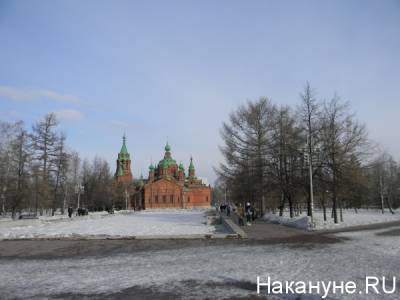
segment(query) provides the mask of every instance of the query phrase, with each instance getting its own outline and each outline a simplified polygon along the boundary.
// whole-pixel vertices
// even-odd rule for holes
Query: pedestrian
[[[71,206],[69,207],[68,208],[68,215],[70,219],[72,217],[73,209]]]
[[[251,225],[251,206],[248,206],[247,210],[246,211],[246,221],[248,226]]]
[[[244,208],[243,208],[241,203],[240,203],[238,208],[237,210],[238,220],[239,226],[244,226]]]
[[[228,204],[226,209],[226,213],[228,217],[230,216],[231,208],[229,204]]]

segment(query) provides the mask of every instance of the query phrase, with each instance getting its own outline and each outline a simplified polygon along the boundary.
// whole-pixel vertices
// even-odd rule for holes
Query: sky
[[[60,121],[59,130],[66,133],[68,146],[90,160],[96,155],[107,159],[113,169],[125,132],[134,176],[147,175],[150,162],[157,162],[163,157],[166,140],[171,145],[173,158],[188,167],[191,155],[199,177],[207,177],[211,184],[216,178],[213,168],[223,159],[218,148],[221,144],[220,128],[231,112],[241,104],[265,96],[277,104],[297,105],[300,101],[299,94],[309,80],[319,99],[328,100],[336,93],[345,101],[349,101],[358,119],[366,124],[371,138],[400,160],[400,141],[398,131],[400,113],[400,1],[377,1],[255,1],[126,1],[30,0],[22,1],[0,0],[0,121],[23,120],[28,127],[49,112],[55,112]]]

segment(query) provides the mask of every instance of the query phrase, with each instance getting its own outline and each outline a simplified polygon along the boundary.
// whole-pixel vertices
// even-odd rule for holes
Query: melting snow
[[[284,224],[285,225],[302,229],[311,229],[315,230],[332,229],[371,224],[395,221],[400,221],[400,211],[393,214],[387,211],[383,214],[378,210],[370,210],[360,209],[356,214],[354,210],[343,210],[343,218],[344,222],[335,223],[331,217],[331,210],[327,210],[327,221],[324,220],[322,211],[314,211],[314,222],[315,226],[311,226],[311,219],[304,214],[302,214],[291,219],[286,211],[282,217],[277,214],[266,213],[263,217],[263,219],[272,223]]]
[[[59,237],[68,237],[76,235],[85,236],[101,235],[112,236],[125,236],[174,235],[209,234],[215,232],[215,227],[211,225],[206,225],[207,218],[205,214],[206,210],[148,210],[144,211],[119,213],[114,215],[110,215],[106,213],[94,213],[87,216],[74,217],[70,219],[64,216],[46,217],[42,217],[39,219],[15,220],[4,221],[0,223],[0,239],[11,238]]]

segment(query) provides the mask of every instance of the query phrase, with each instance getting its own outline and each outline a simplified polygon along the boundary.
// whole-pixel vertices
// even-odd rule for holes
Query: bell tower
[[[115,177],[118,182],[123,182],[128,183],[133,181],[133,178],[131,170],[131,164],[130,155],[128,152],[126,145],[126,138],[124,134],[123,139],[123,144],[120,151],[118,155]]]
[[[190,162],[188,174],[190,179],[195,179],[195,168],[193,164],[193,160],[191,156],[190,161]]]

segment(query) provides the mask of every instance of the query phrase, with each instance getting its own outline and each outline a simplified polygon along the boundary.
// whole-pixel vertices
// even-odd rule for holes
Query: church
[[[203,183],[201,179],[197,178],[192,157],[186,175],[183,163],[178,164],[172,157],[170,144],[166,143],[165,150],[164,156],[157,165],[150,164],[149,168],[148,179],[142,177],[133,185],[134,180],[131,170],[131,160],[126,144],[126,138],[124,135],[123,140],[123,144],[118,155],[115,177],[117,182],[123,183],[130,187],[128,192],[129,196],[128,208],[133,209],[172,208],[209,208],[211,205],[211,187]]]

